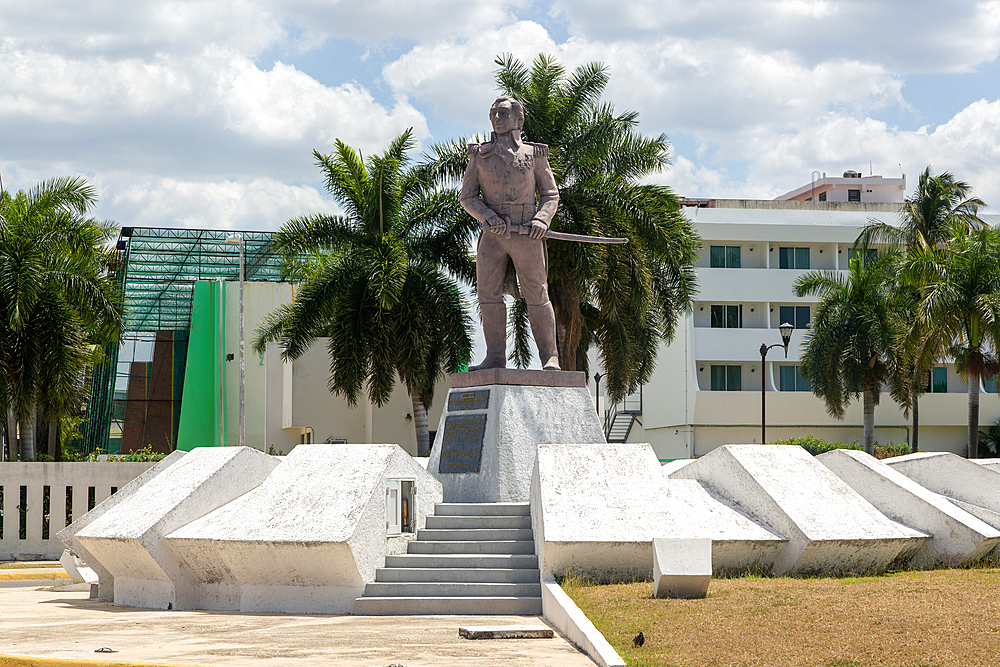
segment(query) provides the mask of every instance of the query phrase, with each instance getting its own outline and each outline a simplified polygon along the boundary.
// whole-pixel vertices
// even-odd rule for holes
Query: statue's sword
[[[623,238],[601,237],[566,233],[547,230],[543,236],[543,238],[576,242],[600,244],[627,244],[629,239]],[[516,225],[512,224],[507,216],[501,216],[505,223],[504,235],[508,239],[512,231],[525,235],[529,234],[531,229],[531,225]]]

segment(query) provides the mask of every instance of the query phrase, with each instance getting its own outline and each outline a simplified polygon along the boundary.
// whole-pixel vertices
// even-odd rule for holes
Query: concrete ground
[[[89,599],[88,585],[74,585],[43,589],[25,585],[0,590],[0,665],[4,655],[94,661],[100,660],[130,663],[163,663],[217,667],[285,667],[292,659],[297,667],[323,666],[382,667],[393,664],[408,667],[451,665],[476,666],[510,665],[520,667],[593,667],[594,663],[557,633],[555,639],[505,640],[467,640],[459,637],[459,626],[506,625],[546,625],[540,617],[506,616],[419,616],[379,617],[304,615],[197,611],[168,611],[122,608]],[[116,653],[94,653],[103,646]]]

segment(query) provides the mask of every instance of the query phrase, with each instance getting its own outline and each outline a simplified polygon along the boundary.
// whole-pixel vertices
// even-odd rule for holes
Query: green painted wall
[[[177,449],[188,451],[199,446],[223,446],[226,421],[225,401],[221,400],[225,393],[225,375],[222,371],[224,350],[222,343],[225,338],[225,298],[224,281],[197,281],[194,286],[190,327],[183,385],[183,389],[177,440]]]

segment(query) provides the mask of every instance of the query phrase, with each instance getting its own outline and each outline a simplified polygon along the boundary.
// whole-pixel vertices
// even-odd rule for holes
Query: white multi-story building
[[[761,442],[762,385],[766,400],[767,441],[809,434],[828,440],[851,442],[862,437],[862,407],[859,400],[850,406],[843,422],[828,415],[822,400],[811,393],[799,370],[804,330],[808,328],[818,297],[796,297],[791,287],[796,278],[811,269],[846,271],[858,233],[870,218],[892,223],[897,220],[905,179],[860,178],[849,172],[843,179],[821,179],[815,183],[817,193],[842,192],[823,201],[806,201],[813,185],[802,187],[775,200],[684,200],[683,210],[702,238],[702,252],[698,265],[700,288],[692,313],[680,320],[673,344],[661,346],[653,379],[636,395],[608,412],[609,439],[651,443],[661,460],[703,455],[720,444]],[[951,363],[943,362],[931,372],[931,390],[920,399],[920,449],[965,453],[967,432],[967,386]],[[875,439],[882,444],[911,442],[910,423],[886,392],[876,410]],[[980,415],[984,428],[1000,416],[995,380],[985,382]],[[778,327],[785,321],[795,326],[786,359]],[[846,201],[855,184],[861,191],[861,201]],[[770,350],[762,367],[760,345],[780,345]]]

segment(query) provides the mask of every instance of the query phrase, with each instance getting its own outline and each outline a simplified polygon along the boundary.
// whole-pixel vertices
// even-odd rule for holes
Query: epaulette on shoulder
[[[467,152],[469,157],[477,153],[479,149],[481,144],[477,142],[470,142],[467,146]]]
[[[549,158],[549,148],[546,144],[530,142],[525,142],[533,147],[534,153],[535,156]]]

